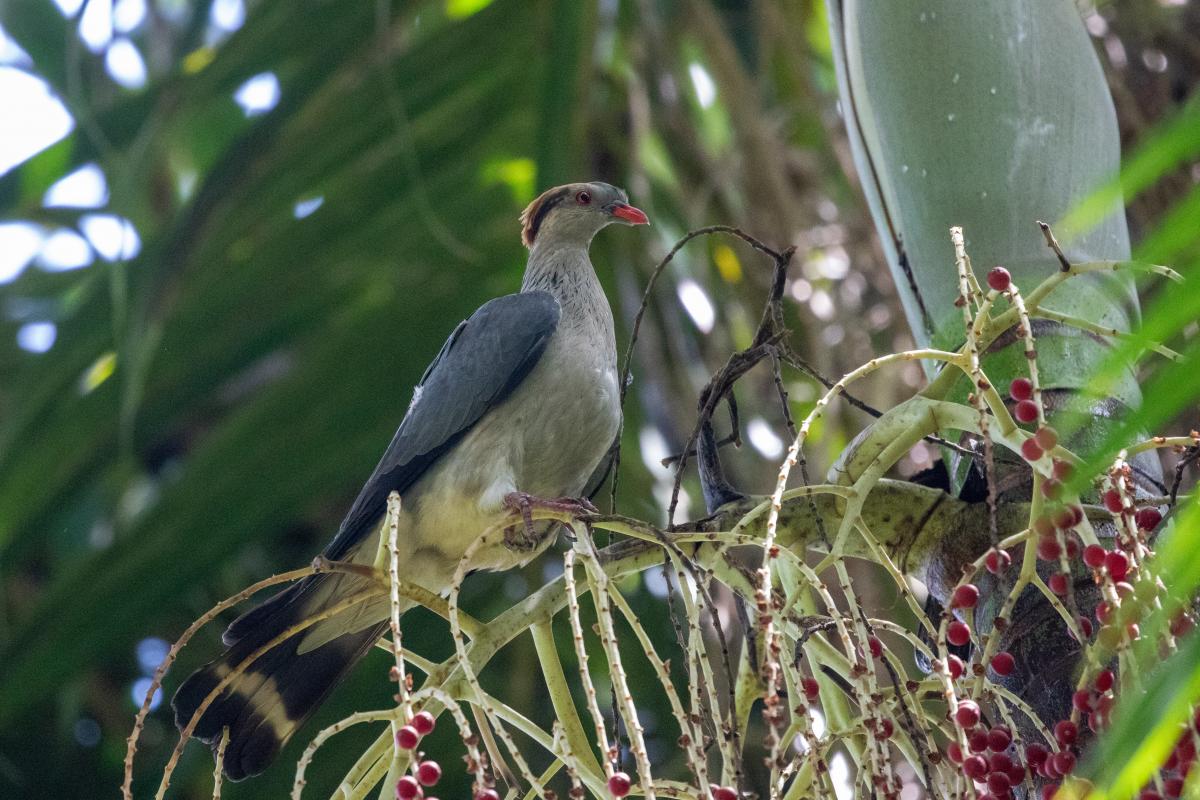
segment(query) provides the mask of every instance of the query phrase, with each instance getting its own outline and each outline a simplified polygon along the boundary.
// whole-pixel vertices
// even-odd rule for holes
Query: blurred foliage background
[[[702,224],[734,224],[773,245],[799,248],[788,291],[793,344],[823,374],[836,377],[875,354],[911,347],[912,340],[860,189],[840,116],[825,7],[811,0],[682,0],[343,2],[311,0],[5,0],[0,3],[0,78],[34,82],[66,109],[65,136],[0,176],[0,796],[92,797],[114,793],[136,704],[168,641],[215,601],[272,572],[304,565],[325,543],[403,414],[413,384],[454,325],[488,297],[517,289],[524,261],[515,217],[540,188],[571,180],[600,179],[624,186],[654,222],[652,229],[602,233],[592,252],[625,337],[650,269],[681,234]],[[662,521],[672,478],[660,461],[678,449],[694,421],[696,392],[730,352],[748,344],[767,286],[770,266],[740,245],[712,238],[689,245],[656,288],[636,356],[618,504],[623,513]],[[1200,8],[1194,0],[1123,0],[1080,9],[1116,103],[1124,148],[1133,148],[1190,96],[1200,76]],[[786,436],[765,370],[741,390],[745,445],[726,456],[737,485],[760,492],[769,485]],[[1129,205],[1128,218],[1137,241],[1185,197],[1195,203],[1200,166],[1176,169]],[[386,656],[371,656],[307,728],[309,734],[351,711],[387,703]],[[523,574],[475,577],[465,605],[485,619],[522,596],[555,567],[534,564]],[[329,743],[309,773],[312,796],[327,794],[372,732],[354,729]],[[154,782],[176,735],[164,702],[143,735],[135,788]],[[810,452],[817,475],[869,417],[844,407],[824,419]],[[306,736],[302,734],[263,778],[225,790],[233,798],[282,795]],[[655,637],[672,638],[659,575],[626,587]],[[193,745],[175,778],[175,797],[208,797],[212,764],[206,748]],[[923,383],[917,366],[869,383],[861,397],[878,408],[890,407]],[[503,651],[490,675],[513,697],[533,691],[518,678],[536,662],[525,645]],[[413,614],[405,642],[435,658],[450,654],[443,624]],[[183,655],[167,688],[219,650],[219,626],[212,626]],[[648,708],[652,755],[667,761],[676,747]],[[797,378],[787,389],[798,413],[817,397],[818,383]],[[25,109],[0,97],[5,136],[26,123]],[[919,445],[905,462],[908,473],[929,466],[938,453]],[[691,482],[683,519],[704,513]]]

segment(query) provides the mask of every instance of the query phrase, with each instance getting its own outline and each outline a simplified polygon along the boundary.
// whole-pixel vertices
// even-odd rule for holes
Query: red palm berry
[[[1056,528],[1065,531],[1073,527],[1076,523],[1075,512],[1072,506],[1067,505],[1060,507],[1052,513],[1052,520]],[[1067,556],[1071,557],[1069,551]]]
[[[1056,531],[1054,521],[1049,514],[1037,517],[1032,524],[1032,529],[1039,537],[1043,538],[1047,537],[1054,538]]]
[[[947,640],[952,644],[958,646],[966,645],[970,640],[970,630],[967,624],[958,620],[954,620],[947,626]]]
[[[1009,769],[1008,774],[1011,783],[1015,786],[1021,784],[1025,779],[1025,775],[1026,773],[1024,765],[1015,762]]]
[[[416,778],[410,775],[406,775],[399,779],[396,785],[395,793],[398,800],[412,800],[421,796],[422,790]]]
[[[1155,529],[1161,521],[1162,516],[1157,508],[1147,506],[1140,509],[1136,512],[1135,519],[1138,528],[1145,531],[1151,531]]]
[[[1052,500],[1056,500],[1061,496],[1062,490],[1062,483],[1056,478],[1048,478],[1041,483],[1041,493],[1047,499]]]
[[[1043,426],[1036,431],[1035,435],[1036,441],[1044,450],[1048,451],[1054,448],[1058,442],[1058,436],[1056,431],[1053,427]]]
[[[802,680],[802,686],[804,694],[809,701],[813,701],[819,697],[819,683],[813,678],[807,677]]]
[[[953,741],[948,744],[946,753],[949,760],[956,764],[961,764],[963,760],[963,752],[961,747],[958,742]]]
[[[1123,509],[1123,502],[1120,493],[1114,489],[1110,489],[1103,493],[1103,501],[1108,511],[1114,514],[1119,514]]]
[[[1066,536],[1065,549],[1068,559],[1073,560],[1079,557],[1081,545],[1077,535],[1072,531]],[[1067,508],[1072,511],[1072,526],[1079,524],[1082,520],[1082,513],[1076,515],[1074,512],[1079,508],[1075,506],[1068,506]]]
[[[1074,466],[1069,462],[1059,459],[1055,459],[1052,464],[1052,473],[1055,478],[1061,481],[1068,481],[1074,475]]]
[[[962,676],[965,670],[965,667],[961,659],[957,655],[950,654],[947,659],[947,668],[952,678],[956,680]]]
[[[1056,573],[1048,578],[1048,586],[1055,595],[1064,596],[1068,593],[1069,585],[1068,576],[1064,573]]]
[[[1093,624],[1091,620],[1080,615],[1077,619],[1077,624],[1079,625],[1080,631],[1084,639],[1090,639],[1093,633]]]
[[[978,587],[973,584],[968,583],[957,586],[952,597],[952,606],[958,608],[974,608],[978,601],[980,594]]]
[[[999,772],[1007,773],[1012,765],[1012,760],[1008,755],[1002,752],[994,752],[989,759],[989,765],[990,771],[994,773]]]
[[[1086,690],[1078,690],[1073,693],[1072,702],[1075,709],[1085,713],[1092,710],[1092,702],[1091,693]]]
[[[711,787],[711,791],[713,800],[737,800],[738,795],[734,788],[725,786],[719,787]]]
[[[963,772],[969,777],[975,780],[983,780],[987,774],[988,768],[987,762],[982,756],[974,755],[965,759],[963,763]]]
[[[1040,537],[1037,544],[1037,555],[1040,559],[1048,561],[1058,561],[1062,553],[1062,548],[1056,537],[1047,536],[1045,537]]]
[[[1059,788],[1058,784],[1047,784],[1041,788],[1041,796],[1042,800],[1053,800]]]
[[[986,554],[985,561],[985,567],[991,574],[998,575],[1005,571],[1011,564],[1012,558],[1006,551],[993,549]]]
[[[1008,676],[1015,670],[1015,659],[1008,651],[1002,651],[995,654],[990,661],[991,668],[1000,676]]]
[[[616,772],[608,779],[607,786],[611,795],[618,798],[624,797],[629,794],[632,784],[630,777],[627,773],[621,772]]]
[[[1163,783],[1163,788],[1167,798],[1178,798],[1182,796],[1184,784],[1184,779],[1177,777],[1167,778]]]
[[[1016,405],[1013,413],[1018,422],[1023,423],[1031,423],[1037,420],[1038,416],[1039,406],[1033,400],[1020,400]]]
[[[877,659],[881,657],[883,652],[883,646],[880,640],[874,636],[870,636],[868,639],[868,646],[872,658]]]
[[[1195,742],[1191,736],[1185,733],[1178,742],[1174,751],[1178,756],[1181,763],[1180,772],[1184,771],[1184,766],[1189,765],[1195,759],[1196,753]]]
[[[999,292],[1007,291],[1011,284],[1011,275],[1008,270],[1001,266],[997,266],[989,270],[986,279],[989,287]]]
[[[980,710],[978,705],[974,701],[968,700],[963,700],[959,702],[955,712],[955,720],[963,729],[969,729],[978,724],[980,717]],[[986,746],[986,736],[985,738],[985,748]]]
[[[1183,611],[1179,611],[1172,619],[1170,623],[1170,631],[1172,635],[1177,638],[1184,636],[1193,629],[1195,622],[1191,615]]]
[[[987,776],[987,784],[989,791],[998,796],[1003,796],[1007,794],[1011,788],[1011,784],[1006,771],[1002,772],[993,772]]]
[[[438,783],[442,774],[440,765],[436,761],[428,760],[420,763],[417,769],[417,780],[424,786],[430,787]]]
[[[1044,454],[1043,450],[1033,438],[1030,438],[1021,443],[1021,452],[1024,458],[1031,462],[1036,461],[1042,458]]]
[[[1115,675],[1111,669],[1103,669],[1097,675],[1095,681],[1095,687],[1097,691],[1103,693],[1112,689],[1115,683]]]
[[[477,792],[474,796],[474,800],[500,800],[499,794],[492,788]]]
[[[422,736],[427,735],[433,731],[436,725],[436,719],[429,711],[422,711],[413,716],[411,723],[412,727]]]
[[[1111,551],[1106,554],[1105,561],[1105,565],[1109,573],[1113,580],[1118,582],[1122,581],[1127,577],[1129,566],[1129,561],[1127,556],[1123,553],[1119,551]]]
[[[1095,568],[1099,568],[1105,565],[1107,551],[1101,546],[1097,544],[1090,544],[1085,547],[1083,553],[1083,561],[1088,567]]]
[[[411,725],[407,725],[400,728],[396,734],[396,743],[402,749],[409,750],[414,749],[418,745],[421,738],[416,729]]]
[[[1049,751],[1041,744],[1034,743],[1029,745],[1025,749],[1025,758],[1030,765],[1036,767],[1046,762],[1049,757]]]
[[[1010,395],[1015,401],[1030,400],[1033,394],[1033,385],[1030,379],[1023,377],[1019,377],[1012,380],[1010,384]]]
[[[1061,746],[1066,747],[1074,744],[1078,738],[1078,728],[1076,724],[1070,720],[1065,719],[1059,721],[1054,728],[1054,732],[1056,740]]]
[[[1074,753],[1065,750],[1054,754],[1052,758],[1055,772],[1063,776],[1068,775],[1074,768],[1076,761]]]
[[[1095,615],[1097,620],[1102,624],[1106,624],[1112,619],[1113,610],[1107,601],[1100,601],[1095,608]]]
[[[975,753],[984,753],[988,748],[988,732],[982,728],[974,728],[968,735],[968,745],[970,750]]]

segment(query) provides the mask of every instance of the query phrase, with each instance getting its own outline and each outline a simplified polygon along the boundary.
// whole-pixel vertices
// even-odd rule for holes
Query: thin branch
[[[1065,273],[1070,271],[1072,266],[1070,262],[1065,255],[1060,245],[1048,224],[1038,219],[1037,223],[1046,241],[1047,246],[1053,251],[1060,264],[1061,271]]]
[[[1169,492],[1169,504],[1172,508],[1176,505],[1178,492],[1183,479],[1183,475],[1185,470],[1188,466],[1196,464],[1200,459],[1200,445],[1195,445],[1188,449],[1176,465],[1174,477]]]
[[[779,259],[779,254],[756,238],[735,227],[722,225],[713,225],[690,231],[677,241],[656,266],[650,275],[631,329],[630,337],[625,349],[619,384],[619,405],[622,412],[622,419],[614,447],[612,463],[612,480],[610,486],[610,510],[615,512],[621,450],[620,445],[624,422],[623,408],[630,381],[633,350],[638,339],[642,322],[649,305],[654,288],[659,278],[667,266],[687,243],[697,237],[719,233],[724,233],[741,239],[754,248],[775,259]]]

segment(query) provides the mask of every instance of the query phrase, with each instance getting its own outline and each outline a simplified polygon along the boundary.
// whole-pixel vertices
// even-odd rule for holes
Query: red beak
[[[633,225],[638,225],[649,224],[648,218],[644,212],[637,208],[625,203],[619,202],[614,202],[609,208],[612,215]]]

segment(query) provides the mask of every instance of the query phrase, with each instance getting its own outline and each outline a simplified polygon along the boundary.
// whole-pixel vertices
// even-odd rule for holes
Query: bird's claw
[[[524,549],[530,543],[536,544],[542,538],[535,529],[532,513],[535,508],[576,516],[598,513],[598,509],[586,498],[562,497],[551,499],[540,498],[517,490],[506,495],[503,502],[506,509],[522,517],[525,537],[521,538],[515,536],[515,525],[506,529],[506,540],[510,546]]]

